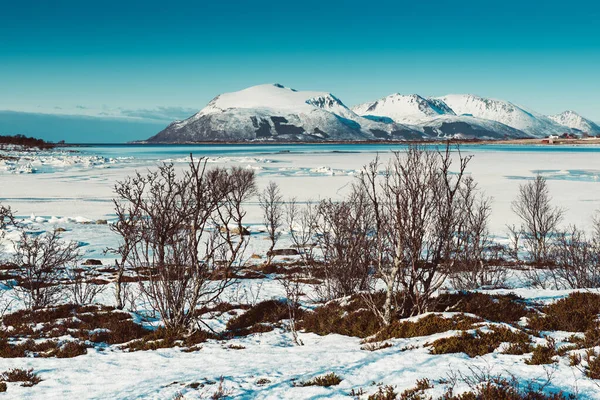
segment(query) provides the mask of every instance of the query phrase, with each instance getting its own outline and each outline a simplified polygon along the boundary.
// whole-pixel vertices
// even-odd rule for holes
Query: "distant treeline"
[[[0,135],[0,145],[17,145],[27,147],[36,147],[42,149],[47,149],[52,148],[56,146],[56,144],[44,141],[44,140],[32,137],[27,137],[24,135],[18,134],[13,136],[5,135]]]

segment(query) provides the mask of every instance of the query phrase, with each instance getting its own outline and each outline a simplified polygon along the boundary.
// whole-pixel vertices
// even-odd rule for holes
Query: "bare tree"
[[[321,264],[316,260],[315,253],[315,240],[316,230],[318,223],[318,214],[315,205],[310,201],[302,208],[298,203],[294,197],[287,202],[285,211],[286,223],[288,229],[290,233],[290,237],[293,244],[298,250],[303,262],[308,266],[315,267]]]
[[[334,202],[330,200],[322,200],[317,208],[318,218],[315,231],[315,240],[323,261],[323,270],[325,277],[324,292],[320,297],[326,300],[351,295],[368,289],[370,276],[369,272],[373,263],[375,240],[371,232],[373,228],[374,220],[371,206],[365,193],[359,186],[354,186],[347,199],[341,202]]]
[[[105,285],[93,281],[96,276],[90,273],[90,271],[72,265],[65,268],[65,273],[67,281],[66,284],[66,288],[70,293],[70,297],[73,303],[77,305],[85,305],[93,303],[97,296],[104,291]]]
[[[2,230],[6,228],[9,224],[14,224],[15,222],[11,208],[9,206],[5,206],[1,204],[0,205],[0,230]]]
[[[130,229],[120,229],[119,233],[131,237],[123,238],[122,243],[128,245],[119,247],[122,259],[129,265],[146,269],[140,280],[140,288],[152,309],[160,315],[166,328],[177,333],[191,329],[195,320],[195,311],[199,306],[215,301],[227,286],[233,282],[234,270],[239,266],[247,241],[244,237],[242,224],[245,213],[242,205],[255,191],[254,172],[240,168],[207,170],[205,160],[196,162],[192,158],[187,169],[178,177],[173,164],[166,164],[144,175],[139,173],[117,184],[116,191],[118,198],[117,203],[130,204],[120,209],[125,211],[118,214],[121,228],[129,224]]]
[[[273,251],[281,235],[280,229],[283,224],[283,215],[284,211],[283,200],[279,187],[276,183],[271,181],[260,195],[259,200],[263,215],[263,221],[266,227],[271,244],[267,254],[267,266],[271,263],[273,256]]]
[[[557,234],[552,247],[551,254],[554,265],[549,269],[548,273],[552,277],[557,288],[567,288],[571,289],[592,288],[600,287],[600,255],[598,246],[592,241],[588,240],[584,232],[573,225],[566,230],[562,231]]]
[[[359,178],[359,184],[371,203],[374,215],[374,228],[376,256],[374,264],[378,275],[384,283],[385,298],[382,309],[373,308],[385,324],[389,324],[394,314],[405,316],[419,314],[426,311],[431,304],[433,295],[443,282],[448,265],[451,261],[458,220],[460,190],[470,157],[464,157],[458,152],[459,163],[457,172],[451,172],[452,160],[449,145],[444,152],[438,152],[415,146],[410,146],[405,156],[396,152],[380,180],[379,176],[379,163],[377,159],[366,167]]]
[[[107,253],[111,253],[121,257],[115,260],[116,275],[114,281],[115,289],[114,289],[116,308],[121,310],[125,308],[126,301],[129,293],[128,286],[128,282],[125,278],[125,271],[128,266],[133,267],[133,265],[127,263],[133,260],[130,257],[133,250],[139,243],[141,236],[137,234],[136,229],[138,229],[136,218],[139,218],[144,212],[139,208],[144,204],[143,197],[145,196],[144,187],[141,183],[135,179],[128,179],[115,185],[114,190],[119,199],[113,199],[114,208],[117,218],[115,223],[110,225],[110,229],[119,236],[120,240],[118,248],[109,248],[104,251]]]
[[[488,224],[491,211],[491,199],[478,191],[477,185],[471,177],[467,177],[459,192],[460,196],[458,206],[460,210],[457,219],[457,226],[454,241],[453,259],[449,270],[452,283],[455,288],[461,290],[470,290],[483,287],[498,287],[503,286],[506,278],[506,268],[498,264],[504,251],[503,247],[494,243],[490,238]]]
[[[15,220],[11,208],[7,206],[0,204],[0,256],[2,256],[3,248],[2,240],[5,234],[4,230],[10,225],[15,225]]]
[[[301,346],[304,344],[299,337],[296,326],[298,318],[298,312],[300,304],[300,298],[302,294],[299,280],[296,277],[287,275],[277,278],[284,290],[286,298],[286,304],[288,311],[289,323],[288,327],[295,344]]]
[[[508,253],[513,260],[518,264],[519,262],[519,256],[520,242],[522,234],[521,228],[514,225],[507,225],[508,233],[508,238],[509,242],[508,247]]]
[[[33,235],[22,232],[20,239],[14,245],[15,250],[14,263],[19,266],[20,282],[15,288],[29,310],[55,305],[64,293],[65,287],[63,280],[65,276],[65,267],[76,263],[80,260],[81,256],[77,249],[77,243],[62,241],[56,231],[52,231],[39,235]]]
[[[512,202],[512,210],[520,219],[522,223],[523,238],[525,243],[525,247],[529,254],[530,261],[538,265],[542,264],[549,261],[550,242],[553,233],[557,231],[559,223],[563,220],[564,210],[551,205],[551,199],[546,179],[538,175],[535,179],[525,184],[520,185],[518,197]]]

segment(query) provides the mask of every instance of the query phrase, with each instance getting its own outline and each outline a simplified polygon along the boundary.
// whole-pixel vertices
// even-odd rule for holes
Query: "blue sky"
[[[32,113],[85,115],[82,123],[94,124],[96,120],[88,117],[109,118],[117,114],[138,118],[146,130],[136,131],[136,124],[128,123],[126,131],[113,130],[97,141],[144,139],[147,131],[198,111],[217,94],[267,82],[277,82],[298,89],[331,91],[349,106],[396,92],[429,96],[451,93],[470,93],[508,100],[549,115],[569,108],[600,122],[600,34],[598,28],[600,5],[596,2],[568,1],[377,1],[225,1],[191,2],[35,1],[3,2],[0,25],[0,109]],[[93,129],[84,133],[45,130],[43,124],[22,130],[56,140],[61,133],[70,141],[92,141]],[[6,132],[9,127],[0,117],[0,131]],[[14,119],[10,129],[20,129]]]

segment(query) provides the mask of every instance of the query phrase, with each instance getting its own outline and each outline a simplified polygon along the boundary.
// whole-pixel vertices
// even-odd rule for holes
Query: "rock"
[[[68,231],[65,228],[59,227],[55,229],[55,232],[59,232],[59,233]]]
[[[251,257],[251,259],[261,259],[262,257],[260,255],[256,254],[252,254]]]
[[[101,260],[93,259],[87,259],[82,265],[90,266],[94,266],[103,265],[102,261]]]
[[[239,228],[235,227],[236,228],[230,228],[229,230],[232,235],[239,235]],[[243,227],[242,228],[242,236],[246,236],[250,235],[250,231],[247,228]],[[221,227],[220,230],[220,231],[224,233],[228,231],[226,230],[229,229],[225,227]]]
[[[290,256],[297,255],[300,253],[295,249],[289,248],[287,249],[275,249],[272,251],[267,252],[267,256],[271,257],[272,256]]]
[[[107,225],[107,220],[103,219],[98,219],[100,220],[96,220],[96,224],[99,225]]]

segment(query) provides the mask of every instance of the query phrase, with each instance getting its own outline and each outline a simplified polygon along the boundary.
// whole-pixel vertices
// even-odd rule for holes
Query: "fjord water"
[[[339,144],[205,144],[191,145],[117,144],[102,144],[82,145],[75,148],[78,152],[109,157],[130,157],[146,159],[160,159],[166,157],[179,157],[186,156],[192,153],[197,156],[218,156],[235,155],[242,156],[276,154],[284,153],[303,154],[328,153],[381,153],[393,151],[405,151],[408,145],[387,143],[377,144],[353,143]],[[476,153],[483,152],[495,152],[524,153],[528,152],[545,153],[600,153],[600,146],[594,145],[562,145],[558,146],[540,145],[523,145],[463,144],[459,147],[464,151]],[[423,146],[441,149],[445,146],[438,144],[427,144]]]

